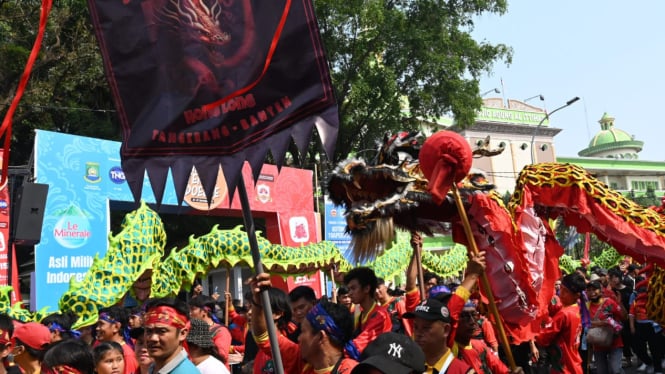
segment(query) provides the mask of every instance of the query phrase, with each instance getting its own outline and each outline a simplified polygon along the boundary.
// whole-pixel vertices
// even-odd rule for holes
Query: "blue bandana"
[[[52,322],[52,323],[48,325],[49,331],[54,332],[67,333],[67,332],[71,334],[72,336],[76,338],[80,338],[80,332],[75,330],[68,330],[64,329],[64,327],[55,322]]]
[[[307,313],[306,318],[315,331],[325,331],[327,335],[339,344],[344,344],[344,349],[349,356],[354,360],[358,360],[360,356],[360,353],[355,345],[351,340],[345,341],[344,333],[336,324],[332,317],[327,312],[321,304],[322,303],[318,303]]]

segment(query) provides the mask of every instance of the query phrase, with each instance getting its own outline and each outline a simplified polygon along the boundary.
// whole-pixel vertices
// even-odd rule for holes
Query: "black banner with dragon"
[[[207,192],[213,191],[220,163],[231,192],[244,161],[250,161],[254,170],[259,170],[266,153],[270,150],[279,165],[292,136],[301,149],[307,146],[315,124],[327,151],[331,156],[337,133],[337,112],[328,70],[310,0],[88,0],[90,11],[123,130],[123,169],[135,197],[140,195],[146,169],[156,196],[160,201],[168,171],[172,172],[180,202],[192,166],[195,166]]]

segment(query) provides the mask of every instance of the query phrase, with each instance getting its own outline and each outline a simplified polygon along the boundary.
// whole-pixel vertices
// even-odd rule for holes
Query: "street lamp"
[[[540,101],[544,101],[545,99],[543,95],[541,94],[539,94],[528,98],[522,101],[524,102],[528,102],[530,100],[537,98],[539,98]]]
[[[535,128],[531,140],[531,164],[535,163],[534,141],[539,129],[546,119],[549,119],[550,116],[556,112],[569,106],[579,100],[579,97],[574,97],[568,101],[563,105],[555,109],[548,114],[546,111],[545,115]]]
[[[481,98],[488,94],[493,92],[498,94],[502,92],[497,88],[493,88],[495,89],[492,89],[482,93],[480,96],[481,96]]]

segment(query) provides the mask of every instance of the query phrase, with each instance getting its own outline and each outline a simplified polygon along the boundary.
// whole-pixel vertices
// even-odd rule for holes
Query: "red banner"
[[[127,181],[136,198],[140,197],[145,170],[149,173],[152,189],[160,202],[169,170],[173,176],[179,201],[182,199],[191,168],[195,166],[206,196],[212,196],[220,164],[232,195],[244,161],[248,161],[254,170],[259,170],[269,150],[278,165],[282,165],[291,138],[302,151],[308,147],[312,129],[316,127],[326,151],[331,158],[337,134],[338,114],[328,68],[319,34],[311,0],[176,0],[114,1],[88,0],[91,16],[123,130],[122,165]]]

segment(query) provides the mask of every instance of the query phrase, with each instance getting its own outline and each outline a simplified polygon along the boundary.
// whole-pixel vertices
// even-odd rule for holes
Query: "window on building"
[[[645,191],[649,189],[654,190],[660,190],[659,186],[657,181],[631,181],[631,186],[633,190],[641,191]]]

